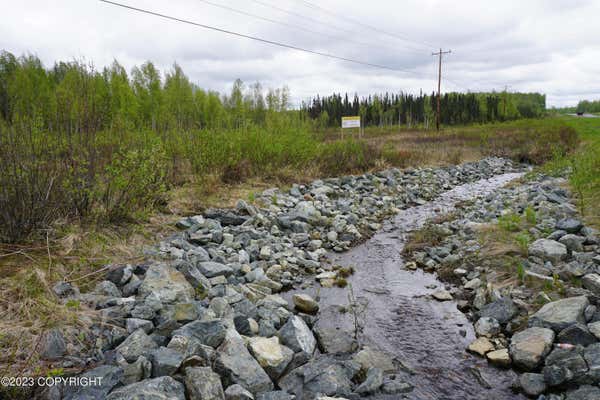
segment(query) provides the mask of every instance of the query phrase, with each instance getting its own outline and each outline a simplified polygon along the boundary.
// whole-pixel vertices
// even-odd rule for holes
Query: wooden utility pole
[[[508,88],[511,86],[509,85],[505,85],[504,89],[503,104],[503,113],[504,113],[503,117],[506,118],[507,106]]]
[[[436,124],[436,128],[439,133],[440,125],[440,107],[441,85],[441,74],[442,56],[443,54],[447,54],[451,53],[451,50],[446,51],[442,51],[441,47],[439,51],[439,52],[432,53],[433,56],[438,56],[439,58],[439,65],[438,82],[437,105]]]

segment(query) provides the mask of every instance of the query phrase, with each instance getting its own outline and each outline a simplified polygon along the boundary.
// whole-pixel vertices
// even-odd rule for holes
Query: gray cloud
[[[289,85],[295,103],[312,95],[349,91],[364,95],[375,92],[432,92],[435,87],[435,59],[431,55],[432,48],[451,48],[454,52],[444,60],[445,90],[502,90],[505,84],[515,91],[539,91],[548,94],[548,105],[572,105],[582,98],[600,98],[600,84],[595,83],[600,64],[600,25],[596,20],[600,13],[600,2],[593,0],[544,0],[466,1],[422,0],[351,2],[339,0],[311,1],[346,17],[337,19],[321,10],[308,7],[300,0],[260,0],[297,14],[292,15],[263,6],[251,0],[210,0],[216,3],[327,34],[316,35],[223,10],[196,0],[179,0],[168,2],[153,0],[121,0],[130,5],[268,39],[410,71],[411,73],[388,71],[279,48],[113,7],[96,1],[66,0],[59,3],[36,0],[4,4],[0,36],[0,47],[17,54],[31,52],[38,55],[49,66],[56,60],[87,59],[100,68],[116,59],[128,68],[151,59],[164,73],[177,61],[193,82],[208,89],[227,91],[237,77],[249,83],[259,80],[266,87]],[[386,31],[415,41],[404,41],[380,31]]]

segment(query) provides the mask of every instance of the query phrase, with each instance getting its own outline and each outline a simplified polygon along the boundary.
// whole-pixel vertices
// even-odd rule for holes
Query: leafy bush
[[[347,140],[328,143],[323,144],[319,155],[317,161],[323,173],[330,176],[338,175],[355,171],[365,170],[373,166],[376,159],[379,158],[379,152],[373,147],[364,142],[351,139],[345,139]]]
[[[158,203],[163,201],[167,186],[166,178],[167,172],[166,155],[159,143],[155,143],[143,148],[130,150],[116,157],[105,169],[104,180],[101,199],[105,209],[106,214],[110,220],[114,221],[131,215],[134,211],[152,208]]]

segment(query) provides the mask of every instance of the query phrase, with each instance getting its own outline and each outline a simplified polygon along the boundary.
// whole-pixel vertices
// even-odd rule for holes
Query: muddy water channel
[[[457,202],[488,195],[497,188],[522,175],[512,173],[460,186],[423,205],[406,209],[383,225],[383,229],[369,240],[345,253],[330,255],[330,262],[354,267],[356,272],[348,279],[358,303],[364,304],[364,312],[361,317],[364,328],[359,344],[384,351],[404,367],[399,368],[398,378],[414,385],[414,391],[401,395],[379,395],[372,398],[385,399],[407,398],[420,400],[467,399],[523,399],[520,395],[512,393],[509,387],[514,377],[514,372],[489,366],[485,360],[466,353],[465,348],[475,337],[472,325],[458,309],[454,301],[438,302],[428,295],[443,286],[436,276],[419,270],[411,271],[403,268],[402,250],[411,231],[421,228],[428,219],[452,211]],[[354,333],[354,318],[348,313],[339,313],[339,305],[348,305],[349,288],[324,288],[319,291],[321,310],[318,322]]]

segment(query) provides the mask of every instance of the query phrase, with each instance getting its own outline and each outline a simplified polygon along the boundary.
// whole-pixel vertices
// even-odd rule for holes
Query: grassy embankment
[[[483,278],[496,288],[523,283],[540,294],[536,299],[540,305],[549,299],[558,299],[564,295],[564,285],[558,276],[554,276],[552,280],[545,280],[527,275],[523,263],[528,256],[528,247],[533,240],[530,231],[539,221],[539,217],[531,206],[522,210],[514,209],[507,203],[506,214],[500,217],[496,223],[491,223],[480,227],[478,235],[482,247],[480,251],[472,254],[459,262],[476,266],[487,266],[490,272]],[[566,116],[554,117],[555,123],[568,126],[578,133],[580,141],[577,147],[566,153],[553,152],[546,161],[535,169],[534,173],[542,172],[550,175],[567,177],[568,181],[566,186],[571,190],[580,213],[588,226],[600,228],[600,118],[581,118]],[[423,229],[413,234],[410,242],[406,247],[408,253],[430,246],[439,245],[444,239],[443,231],[437,229],[436,220]],[[436,272],[445,280],[457,281],[453,271],[458,265],[447,265]],[[580,285],[579,279],[570,279],[570,284]],[[447,219],[453,219],[454,215],[447,215]]]
[[[13,146],[4,161],[2,184],[12,189],[4,192],[2,208],[15,223],[12,227],[2,227],[5,237],[9,229],[28,229],[28,235],[18,236],[18,241],[0,246],[0,310],[3,322],[0,326],[0,364],[14,371],[31,365],[43,372],[45,366],[37,361],[36,346],[39,336],[51,326],[75,327],[84,333],[85,320],[80,316],[90,314],[78,304],[59,305],[51,292],[52,285],[59,280],[73,281],[84,289],[92,286],[102,274],[92,274],[107,263],[134,263],[142,258],[142,249],[172,231],[172,222],[181,216],[200,212],[203,208],[214,205],[232,205],[236,198],[253,199],[253,193],[269,186],[305,181],[319,177],[362,172],[392,166],[404,167],[457,163],[492,155],[511,157],[517,160],[543,163],[555,155],[565,156],[576,144],[577,138],[566,122],[558,119],[530,120],[490,125],[446,128],[442,133],[388,128],[368,128],[363,139],[336,140],[334,132],[313,133],[310,123],[295,120],[275,119],[265,128],[248,127],[243,129],[220,131],[201,131],[115,135],[101,132],[74,142],[65,142],[46,135],[25,137],[7,134],[3,146]],[[81,158],[94,156],[95,173],[91,178],[86,169],[79,169],[74,157],[64,157],[67,150],[81,153]],[[38,192],[48,182],[52,182],[50,194]],[[113,148],[122,148],[117,158]],[[19,166],[13,173],[7,166]],[[36,198],[46,202],[35,203]]]

